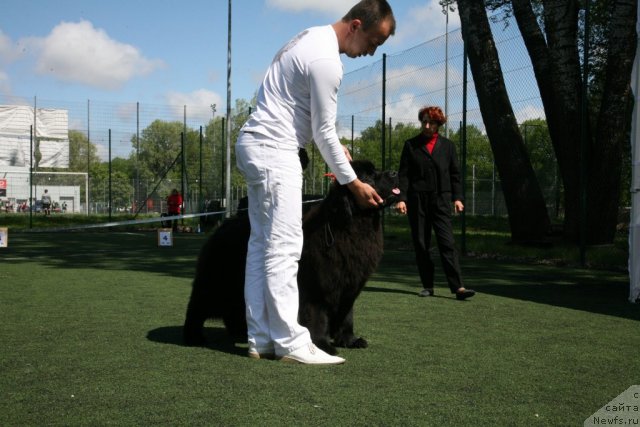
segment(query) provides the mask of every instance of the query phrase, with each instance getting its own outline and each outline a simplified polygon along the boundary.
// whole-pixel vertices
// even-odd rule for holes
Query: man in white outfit
[[[357,178],[350,164],[350,154],[340,142],[335,126],[337,113],[337,94],[343,74],[340,53],[353,58],[372,54],[395,32],[395,19],[387,0],[361,0],[339,21],[331,25],[310,28],[300,33],[278,52],[268,70],[258,93],[256,108],[244,125],[235,147],[238,167],[247,181],[251,230],[246,267],[245,296],[248,331],[249,357],[256,359],[276,357],[282,361],[309,364],[344,364],[344,358],[330,355],[313,345],[308,330],[299,324],[297,318],[299,304],[297,282],[298,263],[303,245],[302,218],[302,170],[297,150],[313,140],[340,184],[346,184],[361,207],[376,206],[383,201],[372,187]]]

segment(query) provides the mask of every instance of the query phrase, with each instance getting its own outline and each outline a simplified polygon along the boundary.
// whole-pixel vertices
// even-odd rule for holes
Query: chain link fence
[[[74,163],[70,165],[75,172],[88,172],[87,191],[81,184],[79,200],[73,204],[82,212],[129,212],[160,213],[166,209],[165,199],[174,187],[184,194],[187,212],[224,208],[226,135],[225,117],[216,116],[215,106],[163,105],[94,101],[70,101],[0,95],[0,105],[29,105],[36,113],[40,109],[61,109],[67,111],[70,143]],[[384,55],[383,59],[344,75],[338,99],[338,129],[343,142],[350,146],[355,159],[366,155],[380,168],[397,169],[404,140],[412,136],[406,129],[418,131],[417,109],[425,105],[437,105],[444,109],[449,121],[443,132],[458,144],[459,161],[466,162],[465,181],[467,212],[473,215],[506,215],[506,210],[470,73],[465,71],[464,48],[460,29],[455,29],[443,35],[396,54]],[[530,60],[516,25],[497,15],[491,21],[507,88],[517,120],[522,124],[523,136],[535,159],[534,165],[552,216],[561,214],[561,191],[553,152],[544,120],[544,112]],[[305,193],[323,194],[327,188],[326,170],[318,153],[310,149],[311,168],[305,175]],[[232,210],[247,192],[237,172],[232,149],[231,169],[233,178],[229,206]],[[249,111],[233,111],[232,144]],[[10,176],[12,172],[28,170],[30,165],[0,165],[0,178]],[[460,158],[462,151],[461,130],[464,115],[467,128],[466,159]],[[377,142],[365,141],[367,132],[378,127],[384,130]],[[17,204],[26,195],[5,194],[4,204]],[[364,143],[379,145],[373,158]],[[108,163],[99,168],[92,164],[94,157]],[[35,166],[34,171],[42,173],[55,171]],[[119,158],[132,160],[125,165],[119,163]],[[56,180],[64,186],[63,179],[57,175]],[[157,148],[150,151],[152,141]]]
[[[448,118],[448,123],[440,132],[457,143],[459,162],[466,160],[465,183],[468,213],[486,215],[507,215],[499,178],[496,174],[490,147],[486,134],[470,71],[465,72],[464,45],[460,28],[396,54],[384,55],[383,59],[344,76],[339,95],[338,127],[344,139],[356,141],[371,128],[384,124],[385,132],[375,159],[377,165],[392,169],[397,168],[404,140],[419,132],[418,110],[425,105],[436,105],[443,109]],[[544,119],[545,115],[530,59],[515,22],[498,13],[491,18],[492,29],[502,68],[504,79],[516,118],[521,127],[525,144],[530,151],[534,168],[546,199],[550,214],[556,216],[561,213],[560,196],[561,191],[554,153]],[[461,159],[462,143],[460,136],[464,118],[466,119],[467,135],[467,159]],[[415,133],[408,135],[399,131],[409,126],[415,127]],[[527,132],[535,127],[539,132]]]

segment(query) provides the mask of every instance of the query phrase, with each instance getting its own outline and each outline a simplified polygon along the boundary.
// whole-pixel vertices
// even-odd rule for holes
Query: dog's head
[[[385,207],[395,203],[400,192],[398,188],[399,180],[397,172],[393,171],[378,171],[375,167],[373,163],[367,160],[355,160],[351,164],[356,174],[361,181],[372,186],[384,201],[381,207]]]
[[[336,218],[341,217],[348,220],[358,213],[361,215],[377,212],[381,209],[396,202],[399,191],[398,187],[399,183],[398,174],[394,171],[378,171],[372,162],[365,160],[359,160],[351,162],[351,164],[358,178],[363,182],[372,186],[384,201],[378,208],[363,209],[358,207],[356,203],[353,195],[345,185],[340,185],[335,181],[326,199],[330,214]]]

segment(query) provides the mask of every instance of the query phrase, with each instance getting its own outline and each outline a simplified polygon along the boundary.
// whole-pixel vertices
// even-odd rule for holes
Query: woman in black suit
[[[420,278],[424,289],[418,295],[425,296],[434,296],[434,265],[429,254],[432,228],[435,234],[442,264],[450,290],[458,300],[464,300],[475,295],[475,291],[463,287],[451,220],[451,202],[453,202],[455,211],[460,213],[464,209],[462,193],[461,177],[455,147],[452,141],[438,134],[438,130],[447,120],[440,107],[430,106],[420,109],[418,115],[422,128],[421,133],[405,142],[401,156],[399,169],[400,191],[399,201],[396,206],[397,211],[408,216]]]

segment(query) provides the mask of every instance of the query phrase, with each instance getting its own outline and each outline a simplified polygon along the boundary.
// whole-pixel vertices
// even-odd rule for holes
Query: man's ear
[[[350,29],[352,33],[355,33],[362,24],[362,21],[359,19],[353,19],[350,23]]]

